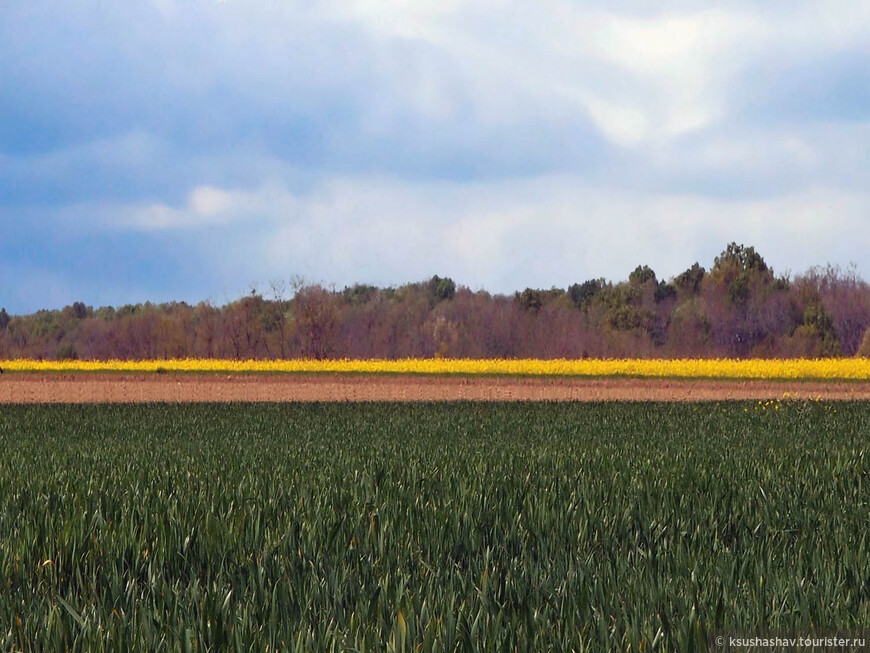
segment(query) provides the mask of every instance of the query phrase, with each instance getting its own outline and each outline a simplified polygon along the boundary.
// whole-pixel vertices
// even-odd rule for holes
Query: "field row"
[[[19,373],[4,375],[0,381],[0,404],[101,403],[306,402],[550,401],[573,402],[630,401],[812,400],[841,401],[870,400],[870,381],[798,380],[672,379],[622,377],[356,374],[305,373],[291,374],[111,373],[99,374]]]
[[[870,358],[828,359],[583,359],[579,360],[503,359],[479,360],[475,359],[323,360],[298,359],[279,360],[172,359],[168,360],[100,361],[62,360],[14,360],[0,361],[0,369],[15,372],[209,372],[232,373],[384,373],[389,374],[563,376],[590,377],[624,376],[643,378],[686,378],[788,380],[812,379],[827,380],[870,380]]]
[[[5,407],[0,413],[0,648],[7,650],[58,650],[515,651],[705,651],[710,629],[721,627],[864,627],[870,620],[870,538],[866,527],[870,491],[870,408],[866,403],[756,402],[709,404],[276,404]]]

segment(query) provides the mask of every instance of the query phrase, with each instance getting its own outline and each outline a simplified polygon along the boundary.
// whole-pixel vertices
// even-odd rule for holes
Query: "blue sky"
[[[697,261],[706,266],[732,240],[755,246],[777,272],[799,273],[816,264],[855,265],[862,276],[870,276],[864,254],[870,241],[870,4],[862,1],[705,3],[688,0],[661,3],[491,0],[156,0],[52,2],[14,0],[0,6],[0,305],[17,314],[80,300],[95,306],[152,300],[225,301],[271,281],[298,277],[339,287],[356,282],[390,285],[446,274],[465,286],[499,292],[572,283],[599,276],[622,280],[639,263],[648,264],[666,279]]]

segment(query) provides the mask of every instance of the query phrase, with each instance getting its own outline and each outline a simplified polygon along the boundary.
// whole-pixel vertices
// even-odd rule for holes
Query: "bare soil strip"
[[[0,403],[132,403],[155,402],[303,402],[404,401],[692,401],[791,399],[870,400],[870,382],[761,381],[641,379],[619,378],[546,378],[359,375],[229,375],[177,374],[167,375],[89,374],[5,374],[0,377]]]

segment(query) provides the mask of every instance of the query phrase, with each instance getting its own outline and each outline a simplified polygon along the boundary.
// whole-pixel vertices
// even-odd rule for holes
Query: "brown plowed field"
[[[233,375],[179,374],[157,375],[97,374],[7,374],[0,375],[0,403],[111,403],[134,402],[218,402],[415,401],[473,400],[498,401],[540,400],[561,401],[705,401],[743,399],[824,399],[831,400],[870,399],[870,382],[795,382],[594,378],[449,377],[441,376],[349,375]]]

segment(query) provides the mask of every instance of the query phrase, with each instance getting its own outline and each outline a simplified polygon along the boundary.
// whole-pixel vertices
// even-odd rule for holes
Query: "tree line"
[[[853,271],[830,266],[813,268],[799,276],[777,276],[755,249],[731,242],[708,269],[696,263],[670,280],[659,279],[651,268],[641,264],[623,281],[614,283],[601,278],[575,283],[567,288],[527,289],[508,295],[473,291],[439,275],[426,281],[387,288],[358,284],[338,290],[317,284],[272,284],[268,292],[256,291],[222,306],[177,302],[96,308],[77,302],[62,309],[12,316],[0,309],[0,358],[71,359],[152,359],[198,357],[242,359],[453,357],[457,358],[708,357],[816,357],[870,355],[870,287]]]

